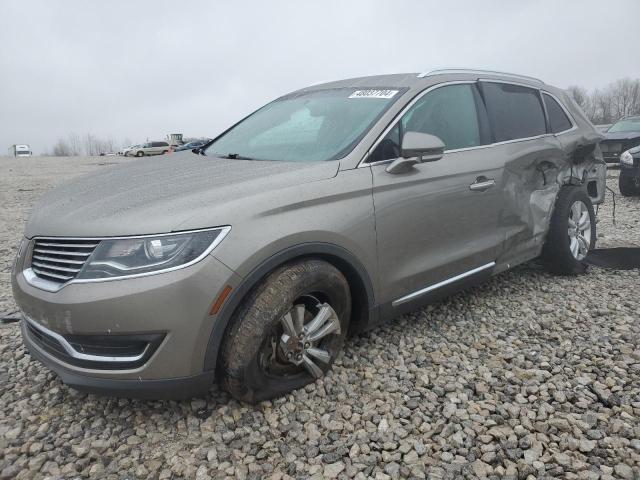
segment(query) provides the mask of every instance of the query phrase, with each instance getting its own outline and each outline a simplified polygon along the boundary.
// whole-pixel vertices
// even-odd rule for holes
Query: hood
[[[605,138],[603,141],[620,140],[628,140],[636,138],[640,138],[640,131],[635,131],[633,132],[604,132]]]
[[[210,224],[196,227],[204,228],[233,223],[233,201],[253,196],[267,195],[271,191],[334,177],[339,169],[339,162],[291,162],[234,160],[198,155],[188,151],[168,155],[144,158],[71,180],[45,194],[35,207],[24,234],[30,238],[34,236],[115,236],[162,233],[180,230],[179,226],[203,211],[210,212]],[[224,216],[215,212],[225,212]]]

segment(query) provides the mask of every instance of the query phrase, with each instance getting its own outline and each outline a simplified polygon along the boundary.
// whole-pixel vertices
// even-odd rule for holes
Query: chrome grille
[[[82,268],[85,262],[100,242],[100,240],[72,239],[60,239],[44,238],[35,240],[31,256],[31,269],[37,277],[57,283],[64,283],[73,279],[79,272]]]

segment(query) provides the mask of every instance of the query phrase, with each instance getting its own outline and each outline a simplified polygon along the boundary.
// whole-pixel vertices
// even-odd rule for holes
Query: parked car
[[[623,152],[620,157],[620,166],[619,187],[620,191],[623,196],[636,196],[640,195],[640,146],[638,146]]]
[[[153,141],[155,142],[150,142],[137,146],[131,148],[124,153],[125,156],[133,156],[140,157],[145,156],[160,155],[168,153],[170,149],[169,143],[162,141]]]
[[[584,271],[586,253],[596,245],[594,205],[604,201],[606,168],[597,145],[602,137],[565,92],[529,77],[491,72],[453,70],[367,77],[312,86],[277,99],[228,129],[201,152],[183,151],[164,159],[133,162],[75,179],[45,195],[28,221],[12,275],[13,295],[23,314],[22,336],[29,351],[74,388],[130,397],[182,397],[205,393],[215,379],[239,400],[254,402],[278,396],[310,383],[327,373],[348,333],[358,332],[540,256],[549,272],[574,275]]]
[[[124,148],[120,151],[117,153],[120,155],[127,156],[128,152],[129,152],[132,150],[138,149],[143,147],[143,144],[138,144],[128,147]]]
[[[629,116],[621,119],[610,127],[605,133],[605,138],[601,143],[601,147],[604,158],[607,163],[619,163],[621,153],[629,149],[640,145],[640,116]]]
[[[209,139],[201,139],[203,140],[199,140],[193,141],[175,148],[174,149],[175,152],[187,150],[192,150],[201,147],[206,144],[211,140]]]

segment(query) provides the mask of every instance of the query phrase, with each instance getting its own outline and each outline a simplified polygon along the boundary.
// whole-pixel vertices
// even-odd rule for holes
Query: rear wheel
[[[328,263],[320,260],[307,260],[281,267],[270,274],[248,295],[235,314],[221,351],[222,384],[234,397],[242,401],[253,403],[283,395],[310,383],[323,376],[329,369],[342,347],[348,328],[351,311],[351,300],[349,285],[341,272]]]
[[[640,195],[640,177],[629,176],[620,174],[619,179],[619,185],[620,193],[624,196],[633,196]]]
[[[588,195],[579,187],[570,186],[561,188],[555,205],[542,255],[543,262],[547,270],[553,273],[567,275],[575,275],[586,271],[586,265],[584,261],[589,251],[595,246],[596,238],[596,232],[595,215],[592,203]]]

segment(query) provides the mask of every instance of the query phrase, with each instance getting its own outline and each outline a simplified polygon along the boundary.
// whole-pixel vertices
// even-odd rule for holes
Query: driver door
[[[458,83],[438,87],[419,97],[374,149],[369,158],[372,172],[381,292],[380,302],[395,311],[410,308],[475,276],[490,274],[503,240],[497,227],[502,207],[500,191],[504,162],[489,148],[477,148],[490,142],[484,107],[474,83]],[[399,157],[403,133],[413,131],[437,135],[445,144],[445,155],[438,161],[417,164],[406,173],[391,174],[386,171],[389,162]]]

